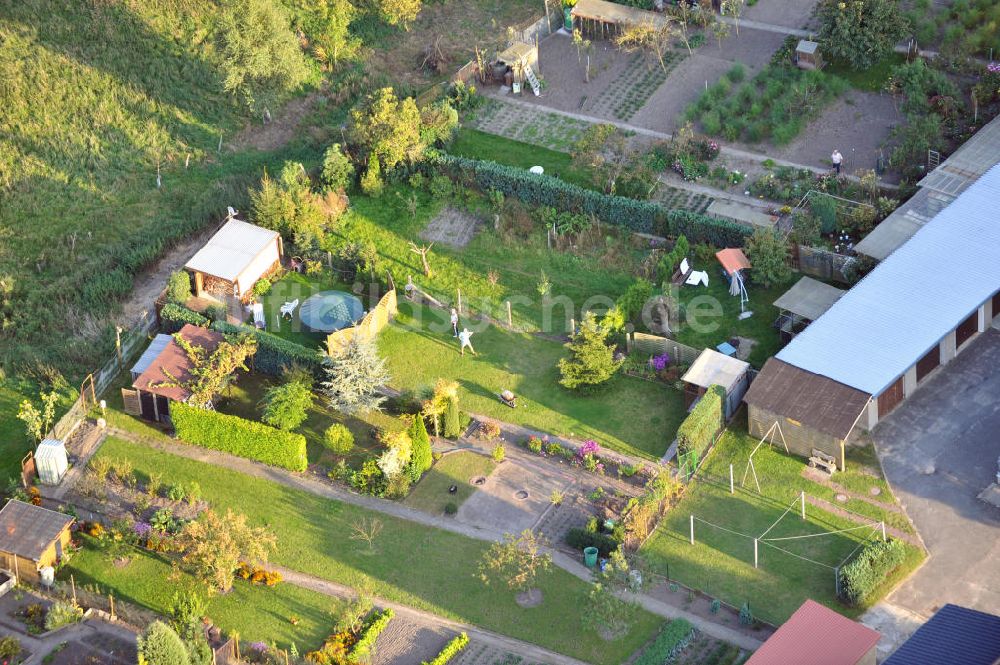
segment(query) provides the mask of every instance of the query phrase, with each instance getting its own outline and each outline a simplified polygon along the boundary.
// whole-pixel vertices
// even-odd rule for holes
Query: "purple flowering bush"
[[[666,369],[670,362],[670,358],[668,354],[664,353],[659,355],[653,356],[651,360],[651,365],[656,372],[661,372]]]

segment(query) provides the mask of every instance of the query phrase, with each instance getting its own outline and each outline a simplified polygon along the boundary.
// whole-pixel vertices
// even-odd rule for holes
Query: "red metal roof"
[[[857,665],[876,645],[880,637],[879,633],[845,617],[815,601],[807,599],[799,609],[746,661],[745,665]]]
[[[732,275],[735,271],[751,268],[751,264],[740,248],[727,248],[717,252],[716,256],[722,265],[727,274]]]
[[[179,386],[171,386],[156,385],[168,381],[172,377],[179,382],[185,382],[191,378],[190,371],[192,364],[186,353],[173,338],[162,351],[133,383],[134,388],[162,396],[175,401],[185,401],[190,395],[189,391]],[[209,355],[213,353],[223,339],[223,335],[217,332],[190,324],[185,324],[178,334],[193,345],[203,347]]]

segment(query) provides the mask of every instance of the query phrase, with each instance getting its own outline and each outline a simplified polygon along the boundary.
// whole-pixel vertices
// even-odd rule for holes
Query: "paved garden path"
[[[109,427],[110,435],[189,459],[210,464],[274,482],[296,489],[414,522],[489,542],[501,540],[504,534],[498,530],[460,523],[448,517],[431,515],[389,500],[358,494],[313,476],[283,470],[221,452],[171,441],[163,438],[143,437],[131,432]],[[684,618],[704,633],[746,649],[754,650],[760,647],[761,641],[645,595],[631,593],[627,596],[652,613],[669,619]],[[592,572],[575,558],[556,550],[549,550],[554,564],[588,583],[592,580]]]
[[[723,16],[718,18],[723,22],[735,27],[737,24],[740,29],[753,29],[762,31],[795,36],[805,39],[807,39],[815,34],[806,30],[799,29],[758,21],[747,19],[741,19],[738,21],[730,16]]]
[[[437,629],[443,628],[455,633],[466,632],[470,638],[470,643],[482,643],[505,652],[518,655],[526,659],[544,662],[550,665],[585,665],[582,661],[545,649],[536,645],[484,630],[473,625],[441,617],[434,614],[373,596],[372,602],[379,607],[392,609],[397,617],[413,623]],[[342,598],[353,598],[357,596],[356,592],[349,587],[282,567],[276,565],[275,569],[281,572],[285,582],[333,597]]]
[[[66,643],[71,643],[69,648],[81,649],[80,644],[86,637],[99,635],[103,633],[111,634],[122,640],[134,643],[135,634],[122,626],[113,624],[94,618],[88,618],[83,622],[60,629],[44,636],[33,636],[17,631],[15,636],[20,642],[23,648],[30,651],[32,655],[21,665],[40,665],[46,661],[45,657],[61,644]],[[126,660],[117,658],[115,654],[101,653],[87,650],[90,652],[105,657],[107,665],[116,665]]]

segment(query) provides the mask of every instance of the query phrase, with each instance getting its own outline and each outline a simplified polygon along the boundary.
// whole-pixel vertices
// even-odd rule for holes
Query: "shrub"
[[[56,600],[49,608],[46,614],[44,625],[46,631],[52,631],[67,625],[81,621],[83,617],[83,609],[71,601]]]
[[[896,539],[891,539],[887,541],[875,540],[869,543],[849,562],[840,569],[840,585],[841,599],[853,606],[861,606],[873,596],[884,583],[886,579],[903,561],[906,555],[904,542]]]
[[[1,638],[0,639],[0,659],[12,659],[20,653],[21,649],[20,642],[15,638],[11,636],[6,636]]]
[[[264,424],[229,415],[197,408],[183,403],[174,403],[171,407],[171,416],[178,437],[189,443],[221,451],[294,471],[305,471],[307,464],[305,437],[300,434],[281,431]]]
[[[721,130],[721,120],[718,111],[712,111],[704,114],[701,118],[702,127],[705,133],[712,135],[717,135]]]
[[[446,515],[455,515],[458,511],[458,505],[454,502],[449,502],[444,506],[444,511]]]
[[[433,462],[431,442],[422,416],[416,414],[408,431],[412,444],[412,454],[410,464],[416,477],[413,482],[419,479],[422,474],[431,468]]]
[[[263,297],[270,290],[272,285],[269,279],[265,278],[260,278],[254,285],[251,292],[257,298]]]
[[[279,376],[285,371],[296,365],[306,368],[315,378],[320,379],[324,377],[321,353],[317,351],[249,326],[235,325],[222,321],[215,321],[211,326],[213,330],[227,334],[252,334],[257,342],[257,351],[253,357],[253,367],[255,371],[274,376]]]
[[[190,283],[190,277],[186,271],[182,270],[172,272],[168,279],[165,292],[165,297],[168,304],[184,305],[192,294]]]
[[[739,83],[744,80],[746,72],[744,67],[741,63],[736,63],[726,72],[726,78],[732,83]]]
[[[497,443],[494,447],[491,454],[492,458],[495,462],[500,463],[504,461],[505,457],[505,446],[501,443]]]
[[[226,321],[227,317],[227,312],[226,307],[220,304],[221,305],[209,305],[204,311],[204,315],[210,320],[214,322],[221,321]]]
[[[572,528],[566,534],[565,541],[570,547],[581,550],[588,547],[596,547],[601,556],[607,556],[621,545],[621,541],[610,535],[578,527]]]
[[[294,429],[303,423],[307,418],[307,411],[313,402],[313,395],[310,384],[300,380],[292,379],[286,383],[268,388],[262,401],[263,408],[261,418],[267,424],[282,430],[289,431]]]
[[[495,421],[484,421],[480,424],[479,428],[481,435],[488,440],[492,440],[498,438],[501,433],[501,428]]]
[[[208,326],[209,322],[208,318],[181,305],[173,303],[168,303],[161,309],[160,318],[162,331],[166,334],[172,334],[177,332],[186,324],[190,324],[202,327]]]
[[[647,646],[633,663],[633,665],[658,665],[670,661],[676,654],[687,646],[694,633],[692,625],[686,619],[673,619],[660,632],[652,643]]]
[[[447,438],[457,438],[462,434],[461,420],[457,397],[448,399],[447,406],[445,410],[444,421],[444,436]]]
[[[346,189],[353,180],[355,170],[348,156],[344,154],[340,144],[334,143],[325,151],[320,180],[326,188],[336,191]]]
[[[685,454],[694,450],[700,459],[712,443],[723,424],[723,408],[725,397],[725,389],[718,385],[711,385],[677,430],[678,448],[678,454]]]
[[[707,243],[720,248],[732,247],[743,247],[748,237],[753,234],[753,229],[747,226],[681,209],[668,211],[664,224],[655,229],[661,235],[676,237],[685,235],[690,244]]]
[[[379,612],[374,614],[366,623],[360,632],[358,639],[351,651],[352,660],[357,661],[365,662],[372,650],[379,635],[386,627],[394,616],[394,612],[391,608],[387,608]]]
[[[438,655],[430,661],[424,661],[421,665],[445,665],[457,654],[468,645],[469,641],[468,635],[464,631],[450,641],[446,645]]]
[[[154,621],[146,630],[143,635],[138,638],[137,643],[140,660],[151,665],[188,665],[189,661],[187,649],[178,634],[168,625],[159,621]]]
[[[526,447],[532,452],[537,454],[542,451],[542,440],[535,436],[531,436],[526,443]]]
[[[789,248],[787,241],[782,234],[771,228],[758,227],[746,243],[746,256],[753,266],[753,275],[755,282],[761,284],[766,288],[785,281],[791,276],[791,269],[788,264]]]
[[[353,448],[355,443],[354,436],[350,429],[342,424],[336,423],[331,425],[325,430],[323,440],[323,445],[329,450],[334,453],[344,455],[350,452]]]

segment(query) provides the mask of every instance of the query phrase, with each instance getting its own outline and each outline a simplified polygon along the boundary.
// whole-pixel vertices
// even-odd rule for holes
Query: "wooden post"
[[[754,569],[758,568],[758,539],[754,537]]]
[[[801,514],[803,521],[806,517],[805,508],[805,496],[804,491],[800,491],[801,509]]]
[[[570,322],[570,335],[576,334],[575,333],[576,326],[575,323],[575,318],[571,317]]]
[[[75,587],[75,580],[74,575],[71,574],[71,585],[73,602],[74,606],[78,605],[77,597]]]
[[[121,345],[121,335],[122,329],[120,326],[116,326],[116,352],[118,363],[119,370],[121,370],[123,366],[123,357]]]
[[[110,617],[113,622],[116,619],[113,595],[110,593],[108,597],[109,599]]]
[[[458,289],[457,290],[457,305],[456,309],[459,314],[463,313],[462,312],[462,303],[461,292],[460,288]]]
[[[506,302],[507,315],[508,327],[512,329],[512,316],[511,303],[508,299]]]
[[[239,641],[239,633],[234,632],[231,638],[233,641],[234,648],[236,660],[238,661],[240,660]]]
[[[694,546],[694,519],[693,515],[694,514],[690,515],[690,544]]]
[[[220,152],[221,152],[222,144],[223,137],[221,133],[220,133],[217,151]]]
[[[883,541],[886,541],[886,528],[885,523],[883,520],[881,523],[881,527],[882,537]]]
[[[17,554],[13,554],[14,564],[14,569],[15,579],[19,585],[21,581],[19,575],[18,558]]]
[[[733,494],[734,492],[734,477],[733,466],[731,463],[729,466],[729,475],[730,493]]]

